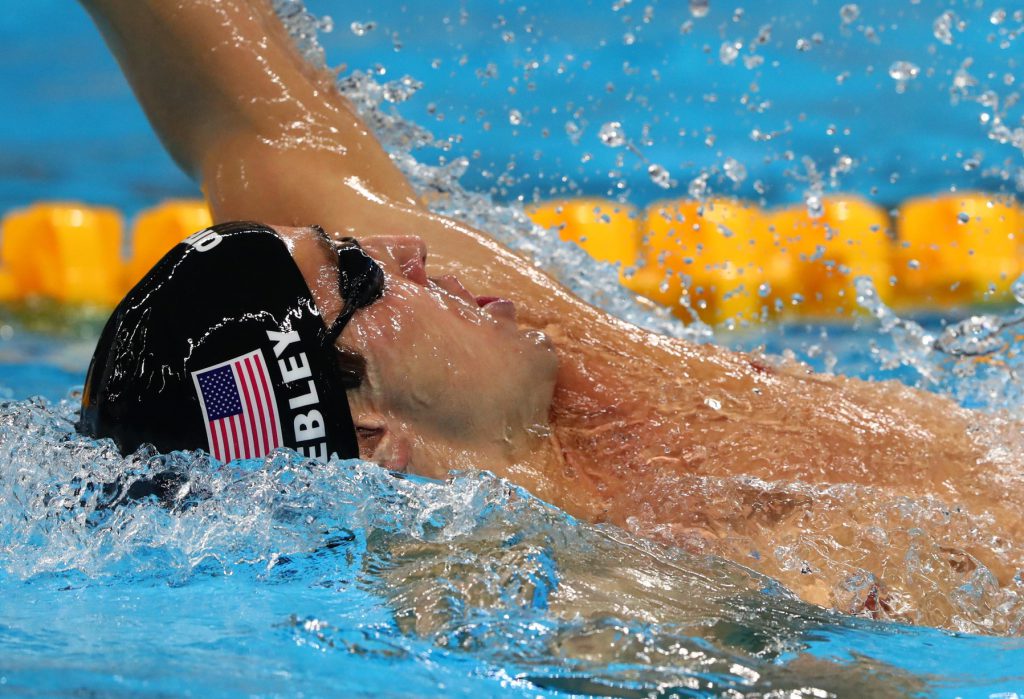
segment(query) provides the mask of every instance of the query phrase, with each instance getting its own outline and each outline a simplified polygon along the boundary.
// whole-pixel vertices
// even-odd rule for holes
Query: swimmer
[[[891,543],[866,556],[843,546],[869,518],[876,493],[936,502],[994,521],[1002,549],[968,542],[949,555],[986,565],[1003,585],[1008,584],[1021,562],[1021,511],[1005,501],[1006,475],[978,437],[978,417],[945,399],[891,382],[873,383],[814,373],[799,365],[658,336],[591,307],[486,234],[430,212],[335,85],[335,75],[312,67],[299,55],[268,3],[261,0],[80,0],[97,22],[161,139],[180,166],[202,184],[216,222],[257,221],[261,224],[223,223],[174,249],[119,306],[95,355],[83,404],[83,431],[114,438],[126,452],[147,441],[161,448],[201,448],[218,454],[212,425],[221,408],[209,372],[245,357],[259,359],[273,384],[262,396],[277,405],[276,443],[313,455],[360,456],[394,469],[443,479],[451,469],[486,468],[583,519],[610,523],[695,550],[728,557],[775,577],[812,603],[883,615],[925,603],[912,584],[887,577],[910,545]],[[773,555],[776,545],[813,530],[836,545],[805,567]],[[853,570],[869,570],[877,580],[852,602],[835,596]],[[833,486],[868,494],[862,501],[841,500]],[[778,485],[804,483],[803,496]],[[380,289],[367,288],[369,275],[381,279]]]

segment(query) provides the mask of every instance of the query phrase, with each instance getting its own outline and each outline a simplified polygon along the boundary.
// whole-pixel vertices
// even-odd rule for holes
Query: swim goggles
[[[351,237],[344,237],[335,244],[335,250],[338,258],[339,292],[344,304],[342,311],[326,330],[324,337],[324,344],[333,345],[344,328],[351,319],[355,312],[370,305],[383,296],[385,276],[379,264],[363,250],[357,241]]]

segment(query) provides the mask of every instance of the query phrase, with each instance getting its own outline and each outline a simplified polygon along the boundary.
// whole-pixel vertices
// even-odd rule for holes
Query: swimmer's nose
[[[361,243],[364,249],[372,256],[378,257],[382,255],[389,257],[401,268],[403,276],[415,283],[426,286],[428,282],[425,267],[427,252],[427,246],[420,236],[374,236],[361,239]]]

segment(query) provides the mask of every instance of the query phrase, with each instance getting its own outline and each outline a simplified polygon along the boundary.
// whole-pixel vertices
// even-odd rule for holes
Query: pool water
[[[0,513],[0,682],[7,693],[49,696],[86,692],[95,695],[390,695],[560,696],[565,693],[628,696],[655,694],[714,695],[793,690],[792,696],[900,696],[922,692],[936,696],[983,696],[1018,691],[1024,682],[1024,639],[980,637],[847,617],[800,603],[774,583],[739,566],[653,544],[614,528],[586,525],[484,473],[457,475],[446,483],[397,478],[376,466],[354,462],[315,465],[287,455],[223,467],[196,453],[122,459],[108,446],[77,438],[72,429],[90,341],[86,331],[35,333],[11,321],[4,329],[0,388],[9,399],[0,406],[0,479],[6,491]],[[841,365],[867,364],[849,327],[808,328],[777,328],[773,340],[820,355],[832,353]],[[122,487],[170,465],[195,474],[172,509],[155,502],[124,502],[97,486],[120,481]]]
[[[0,323],[0,693],[34,695],[1001,696],[1024,694],[1024,640],[882,623],[821,610],[798,601],[776,583],[733,563],[649,542],[617,528],[587,525],[484,472],[455,474],[447,483],[398,477],[368,463],[337,462],[324,466],[279,453],[263,461],[214,464],[204,454],[142,452],[123,460],[109,444],[82,439],[73,430],[81,384],[98,324],[73,312],[14,311]],[[542,9],[533,4],[441,8],[455,38],[424,49],[414,26],[426,22],[419,11],[381,4],[369,16],[325,1],[310,4],[336,14],[327,53],[340,52],[370,75],[353,80],[345,88],[367,99],[385,140],[401,154],[409,142],[430,141],[419,161],[402,162],[420,184],[452,191],[441,207],[487,228],[530,254],[586,298],[634,321],[672,334],[791,353],[820,369],[864,377],[893,378],[953,395],[961,404],[1018,412],[1018,352],[1010,326],[995,361],[976,362],[935,349],[951,327],[958,337],[974,332],[969,313],[905,320],[874,306],[876,319],[857,326],[779,325],[771,330],[742,329],[734,335],[639,310],[614,282],[615,273],[531,229],[520,209],[493,205],[483,189],[508,198],[550,189],[625,194],[639,203],[662,192],[647,178],[646,161],[594,141],[596,127],[608,119],[635,120],[637,150],[680,171],[701,167],[690,146],[720,162],[703,126],[714,124],[717,142],[746,149],[753,118],[725,96],[750,78],[717,58],[724,37],[755,34],[768,21],[786,44],[806,36],[813,47],[780,57],[802,78],[828,71],[827,82],[836,83],[832,62],[862,64],[865,52],[888,68],[890,58],[911,52],[940,73],[967,41],[981,63],[1005,61],[991,8],[956,7],[969,28],[929,54],[933,21],[946,7],[938,2],[868,7],[847,27],[832,3],[718,9],[684,33],[692,12],[651,3],[664,25],[643,22],[644,8],[635,3]],[[3,113],[8,142],[0,181],[4,209],[43,197],[79,197],[132,212],[165,195],[195,194],[162,153],[82,14],[50,0],[25,3],[0,21],[9,48],[2,75],[13,102],[28,107]],[[878,124],[856,133],[864,166],[847,184],[902,199],[916,170],[926,182],[1012,188],[1012,177],[962,168],[943,143],[912,164]],[[556,102],[530,89],[529,58],[589,50],[568,47],[570,25],[593,40],[593,66],[575,74],[591,138],[575,143],[558,113],[561,148],[547,148],[545,109]],[[790,73],[762,89],[790,98],[764,119],[797,125],[787,138],[798,154],[832,154],[830,141],[811,138],[842,106],[808,96]],[[412,73],[444,89],[416,95],[405,106],[466,137],[447,148],[392,112],[381,81]],[[803,198],[807,182],[787,173],[784,153],[755,174],[763,143],[743,156],[751,174],[735,190],[756,194],[752,181],[760,178],[773,199]],[[678,89],[667,105],[650,107],[662,84],[628,72],[646,60],[712,83],[717,99],[706,88]],[[123,499],[130,484],[170,467],[190,474],[171,504]],[[986,133],[964,127],[956,108],[929,137],[954,140],[963,152],[990,147]],[[859,97],[894,104],[888,76],[871,71],[850,79]],[[499,85],[486,107],[466,106],[448,92],[470,80]],[[673,50],[713,48],[709,71],[693,71]],[[1023,621],[1010,604],[1000,621],[1019,635]],[[917,43],[867,39],[867,25]],[[909,101],[935,87],[919,80],[906,86]],[[819,27],[843,41],[818,44],[813,37]],[[658,131],[674,112],[689,123]],[[643,142],[639,122],[651,120],[654,137]],[[976,35],[984,21],[993,27],[992,43]],[[673,134],[696,128],[672,152]],[[707,111],[729,101],[727,116]],[[664,50],[632,55],[635,45]],[[499,177],[516,160],[516,177]],[[707,181],[733,187],[713,172]],[[437,169],[429,153],[447,158]],[[470,190],[458,186],[463,167]],[[582,172],[574,164],[592,152]]]

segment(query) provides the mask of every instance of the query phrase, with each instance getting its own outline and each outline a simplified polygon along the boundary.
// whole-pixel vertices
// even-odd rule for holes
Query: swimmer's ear
[[[367,461],[372,461],[389,470],[405,473],[410,463],[411,447],[411,440],[402,428],[395,428],[384,416],[377,413],[362,413],[354,418],[361,458]]]

